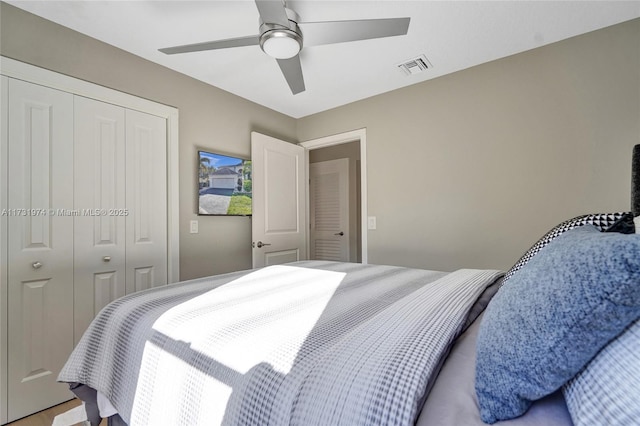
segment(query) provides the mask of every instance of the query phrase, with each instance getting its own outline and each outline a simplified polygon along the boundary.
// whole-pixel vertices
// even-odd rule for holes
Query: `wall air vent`
[[[396,65],[397,67],[403,71],[407,75],[415,75],[432,68],[432,64],[428,60],[425,55],[421,55]]]

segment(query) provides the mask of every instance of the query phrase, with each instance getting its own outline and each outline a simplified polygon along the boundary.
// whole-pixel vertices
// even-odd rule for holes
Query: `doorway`
[[[347,260],[355,262],[367,263],[367,237],[366,168],[366,128],[299,143],[306,149],[307,164],[310,164],[343,158],[347,159],[349,163],[349,208],[350,212],[349,227],[351,231],[349,236],[351,249]],[[308,253],[312,253],[309,245],[313,243],[309,237],[308,242]],[[307,194],[307,204],[310,210],[310,200]],[[309,209],[309,216],[314,215]]]

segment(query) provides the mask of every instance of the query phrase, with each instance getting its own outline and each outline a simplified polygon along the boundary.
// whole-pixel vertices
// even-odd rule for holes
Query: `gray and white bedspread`
[[[461,270],[449,273],[394,267],[315,261],[307,261],[193,280],[123,297],[104,308],[84,335],[58,377],[60,381],[86,384],[105,395],[129,425],[195,425],[204,424],[299,425],[413,425],[428,385],[480,293],[500,275],[499,271]]]

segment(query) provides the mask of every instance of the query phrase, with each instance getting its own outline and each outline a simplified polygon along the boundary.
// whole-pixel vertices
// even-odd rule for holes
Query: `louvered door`
[[[310,243],[311,259],[341,261],[349,261],[349,225],[348,158],[309,164],[310,176],[310,205],[311,239]]]

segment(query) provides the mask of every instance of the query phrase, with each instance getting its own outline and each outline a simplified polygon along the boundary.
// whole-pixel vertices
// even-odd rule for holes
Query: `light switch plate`
[[[370,230],[374,230],[377,228],[376,217],[374,216],[369,216],[368,219],[368,229]]]
[[[192,220],[190,223],[190,233],[194,234],[197,233],[198,233],[198,221],[196,220]]]

